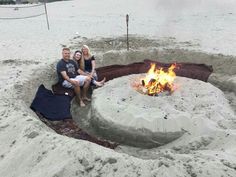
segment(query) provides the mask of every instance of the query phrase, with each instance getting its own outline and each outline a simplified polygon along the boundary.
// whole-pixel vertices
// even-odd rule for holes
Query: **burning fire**
[[[176,65],[177,64],[172,64],[168,69],[166,72],[162,69],[164,68],[156,69],[156,64],[151,64],[151,67],[148,72],[145,78],[143,79],[142,80],[142,84],[145,89],[146,89],[146,93],[149,95],[156,95],[162,92],[166,91],[173,92],[174,88],[173,86],[173,82],[176,76],[175,72],[173,70],[175,69]]]

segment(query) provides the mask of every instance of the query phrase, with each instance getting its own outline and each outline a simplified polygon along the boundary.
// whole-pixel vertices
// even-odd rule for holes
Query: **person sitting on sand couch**
[[[82,50],[82,57],[79,61],[79,65],[82,72],[83,71],[84,74],[91,77],[92,79],[91,83],[97,86],[98,81],[96,80],[98,80],[98,76],[96,72],[96,66],[95,59],[94,55],[92,55],[88,46],[87,45],[83,45],[81,52]],[[104,84],[106,80],[105,76],[100,82],[98,82],[102,85],[100,86],[104,85]]]
[[[105,79],[105,78],[101,81],[97,81],[97,75],[98,74],[94,73],[95,74],[94,76],[87,72],[81,69],[81,67],[82,69],[81,64],[84,65],[82,59],[82,52],[78,50],[76,51],[75,52],[73,56],[74,61],[77,63],[79,69],[78,73],[79,71],[79,74],[87,76],[91,78],[91,80],[92,84],[93,84],[98,87],[100,87],[104,85]],[[95,68],[95,65],[94,66]]]
[[[59,81],[59,82],[63,87],[68,88],[74,89],[76,96],[81,107],[84,107],[85,105],[84,100],[89,101],[91,101],[92,100],[87,97],[87,91],[89,87],[91,82],[91,78],[88,76],[80,75],[78,66],[74,60],[70,59],[70,49],[68,48],[63,48],[62,51],[62,58],[57,64],[57,73]],[[82,86],[82,94],[80,90]]]

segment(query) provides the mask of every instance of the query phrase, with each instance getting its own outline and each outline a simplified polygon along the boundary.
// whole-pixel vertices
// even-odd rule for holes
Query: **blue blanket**
[[[40,85],[38,89],[35,97],[30,107],[34,111],[39,113],[49,120],[61,120],[65,119],[72,118],[70,111],[72,97],[65,95],[54,95],[51,90],[46,89],[44,86],[45,85]]]

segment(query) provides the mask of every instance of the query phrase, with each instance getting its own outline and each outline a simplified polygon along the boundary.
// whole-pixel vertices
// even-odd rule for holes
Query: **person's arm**
[[[81,75],[88,76],[89,76],[91,75],[87,73],[80,69],[79,68],[77,72]]]
[[[91,76],[93,76],[95,72],[95,66],[96,68],[95,60],[92,60],[91,63],[92,63],[92,67]]]
[[[80,84],[79,83],[75,81],[70,79],[66,73],[66,71],[62,71],[61,73],[62,77],[73,85],[75,86]]]

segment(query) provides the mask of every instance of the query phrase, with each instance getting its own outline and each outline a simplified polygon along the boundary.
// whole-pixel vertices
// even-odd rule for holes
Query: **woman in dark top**
[[[88,60],[84,59],[83,60],[83,55],[81,51],[77,50],[74,54],[73,58],[76,62],[77,63],[79,68],[80,68],[79,70],[79,74],[82,75],[89,76],[92,80],[91,82],[95,85],[101,87],[99,86],[103,86],[105,81],[105,77],[102,81],[97,81],[97,75],[95,69],[95,61],[93,63],[94,58],[93,56],[89,59]],[[94,66],[94,70],[93,68]]]

